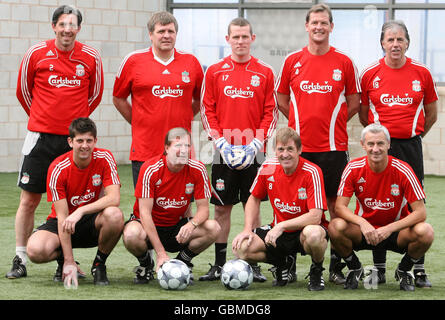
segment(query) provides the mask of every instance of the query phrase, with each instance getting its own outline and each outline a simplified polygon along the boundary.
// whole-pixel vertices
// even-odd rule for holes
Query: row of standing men
[[[264,158],[264,145],[276,130],[279,109],[289,120],[288,125],[296,130],[302,141],[302,156],[321,168],[325,184],[325,193],[331,221],[336,217],[335,205],[342,172],[348,162],[348,139],[346,124],[358,111],[361,124],[380,123],[387,127],[391,136],[391,154],[409,163],[419,180],[423,184],[423,164],[421,139],[436,121],[438,97],[431,74],[425,66],[405,56],[409,43],[409,33],[402,21],[389,21],[382,26],[381,43],[385,56],[364,70],[360,78],[352,59],[329,44],[329,37],[334,25],[329,7],[323,4],[314,6],[308,11],[305,24],[309,41],[306,47],[286,57],[277,80],[270,66],[250,55],[250,47],[256,37],[249,22],[242,18],[234,19],[229,25],[226,39],[231,48],[231,55],[208,67],[204,75],[200,64],[194,56],[174,49],[178,26],[175,17],[166,12],[155,13],[147,24],[152,47],[130,53],[125,57],[117,73],[113,91],[113,104],[132,127],[132,143],[130,153],[135,187],[142,165],[163,152],[165,145],[162,139],[171,128],[180,127],[190,130],[192,117],[200,111],[203,126],[217,149],[211,174],[212,194],[210,202],[215,205],[215,219],[220,229],[215,240],[215,263],[200,280],[216,280],[225,261],[232,206],[240,202],[245,206],[251,193],[250,189]],[[22,192],[16,219],[16,254],[11,271],[5,276],[12,278],[26,276],[26,246],[34,225],[34,213],[46,188],[46,169],[56,157],[70,150],[67,140],[68,128],[72,120],[78,117],[88,117],[100,103],[103,89],[103,73],[99,53],[94,49],[74,40],[80,29],[82,17],[78,9],[63,5],[54,12],[52,24],[56,37],[31,47],[24,57],[19,72],[17,97],[30,118],[23,150],[24,160],[18,179]],[[230,161],[234,146],[242,146],[243,152],[256,160],[245,170],[233,170]],[[336,283],[345,283],[340,255],[331,247],[330,280]],[[386,250],[372,250],[381,281],[385,281]],[[414,269],[418,286],[431,286],[424,269],[423,258],[417,260]],[[253,264],[256,281],[266,281],[257,265]],[[259,214],[252,227],[260,227]]]

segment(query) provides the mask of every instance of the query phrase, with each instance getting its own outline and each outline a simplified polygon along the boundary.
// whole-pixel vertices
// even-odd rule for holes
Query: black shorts
[[[136,188],[137,180],[138,182],[138,177],[140,169],[144,162],[142,161],[132,161],[132,174],[133,178],[134,188]]]
[[[336,197],[341,178],[343,171],[347,164],[349,160],[349,153],[346,151],[330,151],[328,152],[302,152],[301,157],[302,157],[319,166],[322,171],[325,188],[326,197]]]
[[[188,243],[177,243],[176,236],[183,225],[184,226],[192,217],[186,217],[188,218],[183,218],[175,225],[166,227],[156,226],[157,233],[160,240],[164,248],[168,252],[176,252],[180,251],[188,246]],[[125,224],[132,221],[136,221],[141,223],[140,219],[138,219],[132,214],[129,220]],[[147,236],[147,243],[148,249],[154,249]]]
[[[266,244],[266,262],[273,265],[277,266],[281,265],[285,262],[286,256],[293,254],[300,253],[302,256],[307,254],[304,249],[300,241],[300,237],[302,230],[299,230],[295,232],[283,232],[281,236],[276,240],[276,247]],[[264,225],[264,226],[254,229],[254,233],[255,233],[264,241],[267,234],[272,228],[271,225]],[[329,238],[327,230],[322,226],[321,226],[325,231],[326,240],[330,239]]]
[[[422,140],[420,136],[416,136],[409,139],[403,139],[391,138],[391,145],[388,154],[408,163],[412,168],[415,174],[423,187],[424,183],[424,166],[423,159]]]
[[[75,248],[90,248],[98,246],[99,233],[95,226],[95,221],[99,213],[95,213],[93,214],[85,215],[76,223],[75,228],[75,233],[71,235],[72,247]],[[43,230],[58,234],[58,218],[51,218],[36,229],[38,230]]]
[[[27,136],[22,150],[23,156],[21,168],[18,179],[18,186],[24,190],[35,193],[46,193],[47,172],[50,165],[55,158],[71,150],[71,148],[67,141],[68,136],[62,135],[56,135],[45,133],[39,133],[29,132]]]
[[[254,163],[249,167],[243,170],[237,170],[229,168],[223,161],[220,155],[217,154],[212,165],[211,181],[213,190],[210,202],[215,205],[234,205],[240,202],[246,203],[250,195],[250,189],[261,165],[256,158]],[[262,201],[268,200],[267,196]]]
[[[368,244],[363,234],[362,235],[362,241],[358,245],[354,245],[353,248],[354,251],[367,250],[388,250],[402,254],[406,252],[408,247],[402,248],[397,245],[397,240],[399,233],[400,232],[393,232],[389,237],[381,242],[377,245],[376,246]]]

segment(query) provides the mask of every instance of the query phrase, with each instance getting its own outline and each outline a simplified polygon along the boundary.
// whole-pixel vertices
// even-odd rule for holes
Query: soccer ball
[[[226,262],[223,267],[221,273],[221,281],[224,286],[228,289],[247,289],[253,281],[253,272],[251,267],[246,261],[239,259],[235,259]]]
[[[243,147],[237,147],[239,146],[232,148],[233,156],[229,154],[229,159],[231,168],[234,169],[238,170],[242,170],[250,166],[252,161],[251,157],[247,154]]]
[[[159,269],[157,273],[157,278],[160,285],[163,289],[170,290],[183,290],[189,285],[190,281],[190,271],[187,265],[183,262],[179,260],[175,259],[171,259],[163,264]]]

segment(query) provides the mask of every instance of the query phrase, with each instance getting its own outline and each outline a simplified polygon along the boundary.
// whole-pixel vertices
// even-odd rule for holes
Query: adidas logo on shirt
[[[357,183],[366,183],[366,181],[362,176],[358,181]]]
[[[272,176],[268,178],[267,181],[274,182],[275,182],[274,177]]]
[[[171,73],[167,70],[169,69],[165,69],[162,73],[163,74],[169,74]]]
[[[53,54],[52,50],[49,50],[46,54],[46,56],[54,56],[54,52]]]
[[[222,69],[227,69],[232,67],[226,63],[222,66]]]
[[[158,186],[160,185],[162,181],[161,180],[160,178],[156,183],[155,185]]]

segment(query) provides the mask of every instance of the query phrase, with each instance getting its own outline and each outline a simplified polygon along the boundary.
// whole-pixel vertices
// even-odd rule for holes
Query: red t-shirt
[[[100,103],[104,86],[102,62],[98,52],[91,47],[76,41],[73,50],[66,52],[58,50],[55,45],[55,39],[33,45],[26,53],[21,63],[18,76],[16,95],[24,110],[29,115],[28,130],[60,135],[68,135],[68,128],[72,121],[79,117],[88,117]]]
[[[154,56],[151,47],[133,52],[125,57],[119,69],[114,83],[113,96],[120,98],[126,98],[131,94],[132,116],[132,142],[130,154],[130,160],[145,161],[162,153],[164,149],[164,138],[168,131],[175,127],[182,127],[191,132],[191,123],[193,119],[192,98],[199,100],[203,76],[202,68],[196,57],[190,54],[175,50],[172,60],[165,62]]]
[[[387,66],[383,58],[366,68],[361,75],[361,84],[362,88],[361,101],[362,105],[369,106],[368,123],[378,123],[385,126],[389,130],[390,136],[394,138],[407,139],[421,134],[424,130],[425,117],[422,106],[438,100],[438,94],[436,90],[435,84],[430,72],[425,66],[407,57],[404,67],[397,69],[393,69]]]
[[[252,57],[247,63],[237,63],[229,56],[206,69],[205,80],[202,90],[201,116],[204,128],[211,138],[225,137],[228,142],[235,145],[248,145],[255,136],[262,141],[270,138],[275,130],[278,119],[278,112],[274,90],[274,74],[272,68],[256,58]]]
[[[359,75],[355,66],[350,58],[333,47],[324,55],[312,55],[306,47],[296,52],[292,53],[286,57],[276,84],[277,92],[290,96],[288,126],[293,128],[300,134],[304,152],[348,151],[347,119],[348,117],[346,97],[352,94],[360,93]]]
[[[316,165],[305,159],[300,157],[298,165],[294,173],[287,176],[276,158],[265,161],[259,171],[254,181],[250,190],[251,194],[257,198],[262,199],[267,195],[273,208],[273,218],[272,226],[280,222],[292,219],[308,212],[314,208],[325,211],[327,208],[326,196],[325,198],[323,176],[320,168]],[[323,212],[320,224],[327,228],[328,223]],[[295,232],[291,231],[286,230],[286,232]]]
[[[409,214],[408,208],[407,204],[411,203],[415,201],[425,199],[425,194],[418,180],[410,166],[406,163],[391,156],[389,156],[387,168],[382,173],[375,173],[370,168],[366,156],[350,161],[344,170],[338,190],[338,196],[351,197],[354,193],[357,199],[356,204],[355,214],[364,218],[372,225],[376,228],[382,227],[400,219]]]
[[[120,181],[115,160],[111,152],[105,149],[95,148],[92,155],[92,159],[87,168],[81,169],[76,166],[73,160],[73,151],[70,151],[60,156],[53,161],[48,169],[47,182],[47,198],[48,202],[54,202],[63,199],[67,200],[69,211],[70,214],[80,207],[96,201],[101,197],[104,188],[110,185],[120,185]],[[53,204],[52,210],[47,219],[57,217]]]
[[[142,165],[135,191],[136,200],[133,209],[133,213],[136,218],[140,219],[139,204],[138,198],[153,198],[154,200],[152,211],[152,217],[153,221],[156,226],[172,226],[177,224],[189,207],[192,198],[197,200],[211,197],[211,189],[206,167],[199,161],[190,159],[181,171],[175,173],[170,171],[167,166],[166,158],[163,156],[158,161],[152,162],[147,161]]]

